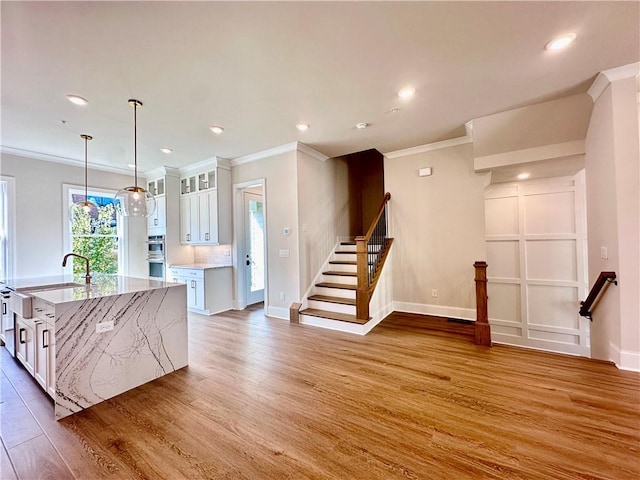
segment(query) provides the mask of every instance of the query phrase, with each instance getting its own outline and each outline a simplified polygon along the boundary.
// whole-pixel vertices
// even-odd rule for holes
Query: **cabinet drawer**
[[[48,302],[37,297],[32,297],[33,316],[50,324],[53,324],[55,320],[55,309],[54,305]]]
[[[204,279],[204,270],[200,269],[176,268],[169,268],[169,275],[174,278],[179,277],[193,279]]]

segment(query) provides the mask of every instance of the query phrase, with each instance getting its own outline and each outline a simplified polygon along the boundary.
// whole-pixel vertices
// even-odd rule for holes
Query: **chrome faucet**
[[[90,272],[89,260],[87,257],[74,253],[69,253],[65,255],[63,259],[62,266],[65,267],[67,262],[68,257],[73,256],[80,258],[84,260],[86,264],[86,271],[85,280],[86,284],[90,284],[91,277]]]

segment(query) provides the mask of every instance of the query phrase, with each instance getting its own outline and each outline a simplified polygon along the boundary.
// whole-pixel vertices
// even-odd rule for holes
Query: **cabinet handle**
[[[4,303],[3,301],[2,306],[3,306],[3,310],[2,314],[5,315],[7,314],[7,303]]]
[[[210,235],[209,233],[205,233],[205,240],[208,241],[210,240]]]
[[[189,241],[192,239],[190,238],[191,236],[190,234],[186,234],[186,240]]]
[[[195,288],[195,281],[193,280],[191,280],[191,288]]]
[[[20,328],[19,331],[19,343],[21,344],[25,344],[27,340],[23,339],[23,332],[25,332],[25,328]]]
[[[45,334],[47,334],[47,341],[48,339],[48,329],[44,329],[42,333],[42,348],[48,348],[49,346],[48,341],[45,345]]]

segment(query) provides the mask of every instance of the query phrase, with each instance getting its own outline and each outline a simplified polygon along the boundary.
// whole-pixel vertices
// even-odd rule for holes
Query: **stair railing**
[[[599,295],[601,291],[607,283],[613,283],[617,286],[616,273],[611,271],[601,271],[591,290],[588,295],[586,301],[580,302],[581,306],[579,311],[579,315],[588,318],[592,321],[592,316],[591,309],[596,299]]]
[[[365,236],[359,236],[355,238],[356,246],[357,268],[356,311],[356,316],[358,319],[365,320],[369,319],[369,304],[375,277],[378,268],[383,257],[388,238],[388,203],[391,197],[390,193],[386,192],[379,210]]]

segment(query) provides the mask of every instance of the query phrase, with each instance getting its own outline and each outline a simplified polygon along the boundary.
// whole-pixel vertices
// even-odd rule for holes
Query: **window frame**
[[[68,253],[72,251],[72,235],[70,218],[70,207],[72,203],[72,194],[81,194],[84,196],[85,185],[63,184],[63,192],[62,213],[64,225],[63,232],[63,242],[62,242],[64,253]],[[118,269],[117,276],[128,276],[128,243],[126,240],[128,236],[128,232],[127,223],[121,215],[116,214],[117,218],[118,258]],[[93,196],[114,197],[117,192],[114,190],[95,187],[88,187],[88,195]],[[73,262],[69,262],[69,265],[64,269],[67,274],[73,274]]]

